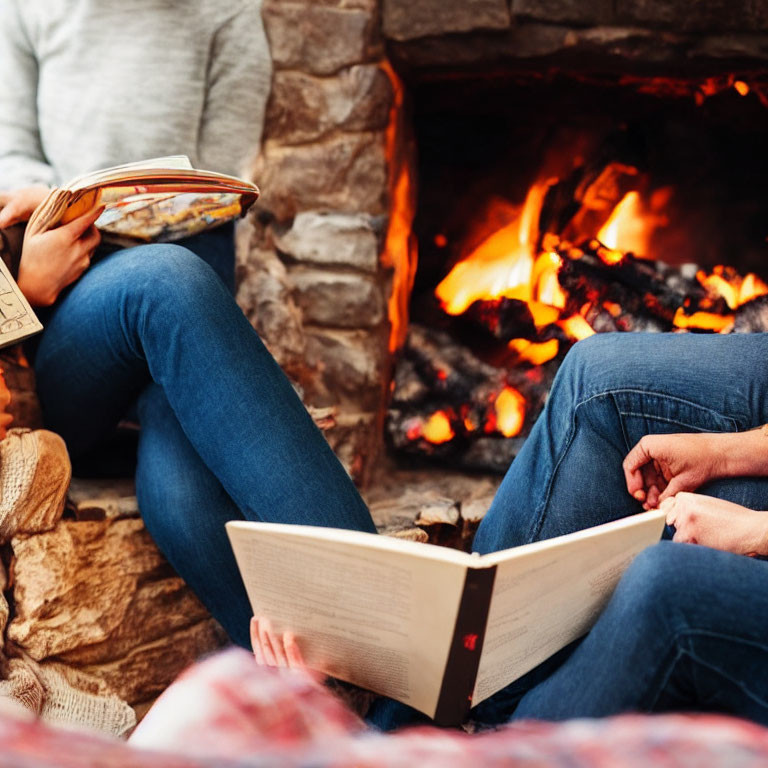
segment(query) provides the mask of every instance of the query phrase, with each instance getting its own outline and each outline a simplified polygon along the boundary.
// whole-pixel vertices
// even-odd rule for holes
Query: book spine
[[[481,656],[496,572],[496,566],[488,568],[468,568],[440,693],[434,719],[438,725],[455,726],[463,722],[469,712]]]

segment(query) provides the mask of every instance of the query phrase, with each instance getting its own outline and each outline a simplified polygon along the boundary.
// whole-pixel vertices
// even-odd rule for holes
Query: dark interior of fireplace
[[[408,90],[418,157],[418,202],[414,224],[420,259],[411,300],[411,331],[396,372],[387,430],[390,442],[398,452],[472,469],[504,471],[545,402],[547,389],[568,347],[588,333],[606,331],[732,332],[735,302],[713,293],[711,281],[724,278],[738,284],[746,274],[767,282],[768,179],[768,105],[755,75],[722,72],[681,77],[509,71],[473,77],[429,77],[410,83]],[[534,319],[515,293],[476,300],[459,313],[449,314],[435,291],[451,270],[518,214],[536,184],[542,189],[531,253],[550,252],[559,265],[558,280],[567,297],[557,320]],[[643,253],[619,243],[608,244],[595,238],[629,191],[640,201],[644,228]],[[735,330],[760,330],[765,301],[758,297],[735,311]],[[566,331],[562,318],[576,316],[588,326],[583,334]],[[500,409],[501,400],[519,413],[510,421]],[[743,320],[757,306],[758,323]]]

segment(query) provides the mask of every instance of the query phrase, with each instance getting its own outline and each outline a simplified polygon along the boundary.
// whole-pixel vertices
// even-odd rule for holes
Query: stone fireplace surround
[[[692,80],[728,72],[752,74],[753,83],[768,57],[768,3],[674,0],[297,0],[264,0],[263,14],[273,58],[274,73],[261,154],[251,174],[263,191],[256,210],[240,231],[238,301],[279,362],[302,389],[306,405],[332,409],[326,437],[356,481],[365,486],[384,449],[382,428],[393,362],[393,344],[389,307],[391,302],[406,308],[414,263],[401,236],[398,255],[388,239],[395,186],[402,168],[414,167],[415,152],[408,123],[408,85],[426,79],[488,71],[572,69],[611,75],[668,75]]]

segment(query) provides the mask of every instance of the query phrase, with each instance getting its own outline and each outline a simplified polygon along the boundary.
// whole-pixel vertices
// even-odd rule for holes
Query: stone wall
[[[388,225],[390,170],[387,154],[387,131],[393,99],[393,85],[385,69],[377,0],[265,0],[263,13],[274,62],[273,86],[265,124],[263,151],[252,174],[264,192],[249,226],[241,234],[238,300],[282,366],[302,388],[307,405],[334,408],[334,425],[325,434],[353,477],[362,482],[378,449],[389,368],[387,305],[392,276],[380,259]]]

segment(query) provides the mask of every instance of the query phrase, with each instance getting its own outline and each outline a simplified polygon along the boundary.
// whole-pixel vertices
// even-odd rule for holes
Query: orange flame
[[[427,422],[424,426],[422,432],[423,437],[430,442],[436,444],[440,444],[448,442],[454,438],[455,434],[447,414],[443,411],[437,411],[431,415]]]
[[[557,339],[553,339],[539,343],[532,342],[526,339],[519,338],[511,340],[508,345],[510,349],[517,353],[519,360],[532,363],[534,365],[540,365],[556,357],[559,350],[559,343]]]
[[[441,301],[446,312],[453,315],[461,314],[476,300],[506,297],[529,302],[535,297],[532,282],[534,268],[534,251],[538,234],[538,218],[550,181],[539,181],[531,187],[518,217],[486,239],[462,261],[458,263],[437,287],[436,294]]]
[[[708,275],[702,271],[697,272],[697,278],[703,287],[711,294],[722,297],[730,309],[734,310],[748,301],[762,295],[768,294],[768,285],[753,273],[749,273],[743,277],[731,269],[719,265],[714,268],[712,273]]]
[[[609,218],[597,234],[597,239],[613,252],[632,252],[639,255],[646,255],[649,251],[649,223],[646,219],[639,192],[633,191],[627,193],[614,209]]]
[[[512,387],[505,387],[499,394],[495,402],[496,425],[498,430],[506,437],[513,437],[519,434],[524,424],[526,409],[526,401],[523,395],[516,389]]]
[[[415,209],[413,185],[407,160],[398,156],[399,137],[404,134],[402,129],[404,92],[402,83],[387,61],[380,65],[389,78],[393,89],[393,102],[386,134],[386,152],[390,168],[390,201],[389,224],[382,259],[382,266],[393,270],[392,289],[388,304],[390,326],[389,351],[394,352],[404,344],[408,323],[408,306],[418,261],[416,241],[411,232]]]

